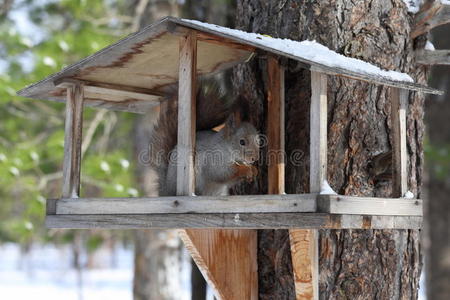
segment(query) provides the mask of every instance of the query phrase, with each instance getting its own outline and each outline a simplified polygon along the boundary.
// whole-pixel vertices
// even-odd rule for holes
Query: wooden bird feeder
[[[442,92],[413,82],[406,74],[383,71],[365,62],[341,56],[313,42],[294,42],[193,21],[168,17],[20,91],[19,95],[32,98],[66,102],[66,115],[62,198],[48,200],[46,224],[48,228],[98,228],[119,229],[142,228],[179,228],[185,244],[219,299],[257,299],[257,240],[256,229],[289,229],[297,299],[318,299],[318,260],[317,229],[416,229],[422,226],[422,200],[404,198],[407,188],[406,118],[409,91],[437,94]],[[284,71],[278,60],[283,57],[295,60],[311,72],[310,149],[310,194],[284,194],[284,160],[282,156],[269,164],[269,195],[233,196],[191,196],[194,190],[193,151],[195,144],[195,88],[197,75],[204,75],[227,69],[262,53],[268,57],[268,150],[284,152]],[[179,82],[177,196],[146,198],[79,198],[83,105],[139,113],[144,113],[161,102],[165,95],[164,87]],[[391,87],[391,124],[393,132],[393,198],[362,197],[354,195],[321,195],[321,185],[327,178],[327,76],[340,76]]]

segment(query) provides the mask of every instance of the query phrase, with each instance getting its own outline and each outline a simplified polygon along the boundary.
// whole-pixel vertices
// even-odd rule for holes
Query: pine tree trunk
[[[236,29],[296,40],[315,40],[344,55],[365,60],[384,68],[407,72],[419,82],[426,82],[426,72],[414,63],[414,43],[409,37],[412,21],[402,0],[346,1],[316,1],[238,0]],[[421,255],[418,230],[320,230],[320,299],[417,299],[421,264]],[[383,182],[375,180],[369,172],[368,164],[373,156],[391,150],[389,88],[374,86],[358,81],[330,76],[328,86],[328,181],[339,194],[385,197],[391,196],[392,181]],[[302,69],[295,61],[285,61],[286,73],[286,193],[308,193],[309,169],[309,129],[310,71]],[[295,299],[288,233],[284,230],[264,230],[259,232],[258,251],[259,286],[260,299]],[[266,94],[265,85],[266,59],[257,59],[234,69],[234,86],[251,108],[251,119],[263,134],[266,128],[265,111]],[[407,127],[409,188],[416,196],[420,196],[423,159],[422,139],[424,130],[423,119],[423,95],[411,93]],[[238,193],[267,193],[267,170],[262,168],[258,184],[240,186]],[[293,165],[291,159],[292,155],[300,155],[305,163]]]

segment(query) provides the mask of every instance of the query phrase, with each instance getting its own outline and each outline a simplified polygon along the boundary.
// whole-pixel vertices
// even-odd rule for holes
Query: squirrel
[[[227,99],[217,83],[210,81],[203,81],[201,88],[197,89],[196,124],[196,142],[194,160],[195,184],[195,194],[220,196],[229,194],[229,189],[244,180],[251,181],[257,176],[257,168],[253,165],[259,158],[259,135],[255,127],[247,122],[242,122],[233,112],[236,101]],[[176,195],[177,149],[177,98],[174,94],[161,104],[159,118],[152,130],[149,148],[150,152],[150,166],[157,177],[156,182],[159,196],[171,196]],[[220,131],[212,130],[225,123]]]

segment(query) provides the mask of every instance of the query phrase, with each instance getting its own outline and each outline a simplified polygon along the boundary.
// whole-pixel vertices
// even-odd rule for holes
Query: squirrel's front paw
[[[258,170],[255,166],[251,165],[249,165],[235,164],[235,168],[236,172],[235,173],[235,177],[245,179],[250,182],[251,181],[258,175]]]
[[[258,173],[258,169],[255,166],[251,165],[250,165],[248,169],[248,173],[246,177],[246,180],[249,182],[253,181],[253,179],[257,177]]]

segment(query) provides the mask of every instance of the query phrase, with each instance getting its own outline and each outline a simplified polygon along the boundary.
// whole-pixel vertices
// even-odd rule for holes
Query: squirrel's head
[[[251,124],[247,122],[236,122],[235,118],[230,118],[227,122],[223,130],[225,130],[225,137],[228,141],[230,145],[233,152],[233,159],[238,163],[247,165],[252,164],[258,160],[259,156],[260,138],[258,133],[255,127]]]

